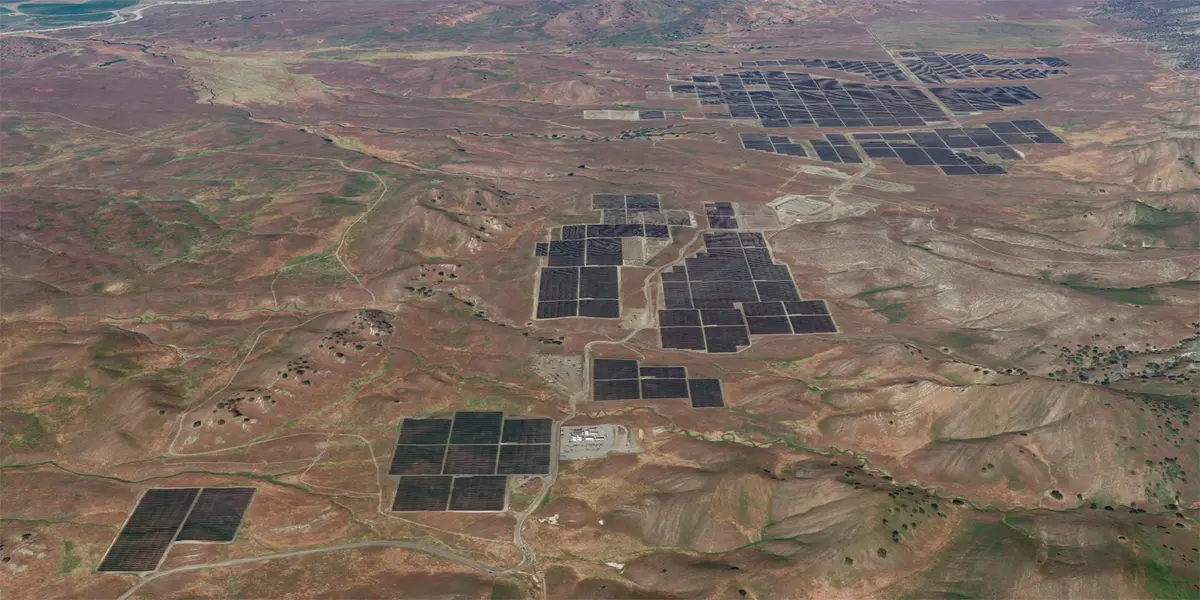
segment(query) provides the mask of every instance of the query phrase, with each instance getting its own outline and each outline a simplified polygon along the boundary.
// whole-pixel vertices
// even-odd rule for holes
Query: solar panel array
[[[97,569],[102,572],[142,572],[155,570],[172,542],[199,492],[199,488],[177,488],[173,489],[151,489],[146,491]]]
[[[1041,79],[1068,73],[1060,67],[1070,67],[1069,63],[1057,57],[1015,58],[992,57],[981,53],[942,53],[927,51],[920,52],[901,52],[900,55],[905,66],[923,83],[944,83],[948,81],[978,79]]]
[[[941,122],[947,120],[944,111],[921,90],[914,87],[841,82],[837,79],[816,77],[800,72],[751,70],[715,75],[691,75],[691,83],[672,84],[669,89],[676,94],[697,98],[701,106],[727,105],[730,118],[757,119],[766,128],[807,127],[924,126],[932,122]]]
[[[665,308],[659,311],[661,347],[722,353],[736,352],[751,343],[750,335],[835,333],[837,329],[824,300],[802,300],[786,264],[776,264],[761,232],[722,231],[704,234],[705,251],[662,274]]]
[[[455,413],[454,419],[404,419],[389,470],[389,475],[442,475],[545,474],[549,473],[552,423],[550,419],[504,419],[502,412],[479,412],[463,411]],[[510,446],[520,449],[507,450]]]
[[[1063,140],[1048,129],[1039,120],[1016,120],[985,123],[986,127],[968,128],[942,128],[922,132],[900,133],[878,133],[826,134],[822,140],[807,140],[820,160],[835,163],[862,163],[860,151],[872,159],[899,158],[908,166],[938,166],[945,175],[998,175],[1007,173],[1003,166],[986,161],[981,155],[990,155],[999,160],[1016,161],[1024,157],[1011,146],[1025,144],[1062,144]],[[795,141],[784,136],[750,133],[742,133],[741,137],[743,148],[782,154],[778,148],[803,147],[804,141]]]
[[[255,490],[251,488],[155,488],[145,492],[98,567],[99,572],[146,572],[156,570],[173,541],[195,541],[228,542],[233,541]]]
[[[536,319],[574,317],[620,318],[619,266],[624,264],[624,239],[641,238],[669,241],[671,225],[689,225],[691,220],[683,215],[662,212],[657,194],[593,194],[592,209],[602,213],[601,223],[565,225],[552,232],[552,241],[535,245],[535,255],[547,257],[547,265],[538,272]]]
[[[686,368],[681,366],[641,366],[637,359],[606,359],[598,358],[593,360],[593,399],[597,401],[658,400],[687,399],[693,408],[724,407],[719,379],[693,379],[687,377]]]
[[[819,68],[842,71],[861,75],[870,80],[877,81],[908,82],[908,78],[901,68],[891,61],[849,60],[809,58],[791,59],[748,61],[741,63],[745,67],[785,67],[796,66],[810,68]]]
[[[1002,86],[1000,87],[968,88],[930,88],[930,92],[935,96],[951,111],[957,113],[964,113],[988,111],[996,111],[1024,105],[1024,101],[1041,99],[1041,97],[1026,86]]]
[[[178,541],[232,542],[235,538],[245,513],[255,493],[255,488],[206,488],[201,491],[191,512],[176,537]]]
[[[642,110],[644,111],[638,111],[638,116],[639,120],[651,120],[674,119],[682,119],[683,117],[682,111]]]
[[[507,484],[507,476],[470,476],[426,475],[424,476],[404,476],[399,478],[391,511],[396,512],[420,512],[475,511],[497,512],[504,510]]]

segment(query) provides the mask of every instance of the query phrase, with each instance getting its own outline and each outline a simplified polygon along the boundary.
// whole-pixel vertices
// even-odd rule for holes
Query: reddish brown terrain
[[[1200,389],[1200,73],[1180,69],[1080,1],[744,2],[739,0],[150,2],[86,23],[49,20],[16,3],[0,38],[0,594],[5,598],[986,598],[1200,598],[1200,420],[1194,421]],[[667,74],[735,71],[743,61],[803,57],[887,61],[905,49],[1063,58],[1069,74],[1024,83],[1044,98],[1002,113],[956,116],[964,128],[999,119],[1041,119],[1065,144],[1026,146],[1004,176],[950,177],[892,159],[840,165],[742,149],[738,134],[763,130],[741,122],[701,119],[707,108],[667,95]],[[624,425],[638,450],[587,460],[555,460],[550,475],[511,484],[506,512],[391,512],[396,480],[387,472],[401,419],[482,409],[555,419],[557,426]],[[705,202],[735,202],[792,272],[802,296],[827,300],[839,333],[759,337],[732,355],[662,349],[655,320],[664,298],[659,272],[702,249]],[[676,227],[665,251],[621,270],[621,319],[534,319],[540,260],[532,251],[553,226],[595,222],[591,193],[659,194],[664,209],[693,212],[702,227]],[[258,490],[233,544],[175,543],[155,573],[99,573],[96,569],[140,496],[149,487],[253,487]],[[592,402],[586,364],[596,357],[632,358],[723,381],[725,408],[692,409],[686,401]],[[767,204],[787,194],[818,197],[835,208],[811,219],[778,220]],[[584,110],[683,110],[685,119],[638,121],[584,119]],[[839,129],[768,131],[806,140]],[[812,73],[863,82],[841,71]]]

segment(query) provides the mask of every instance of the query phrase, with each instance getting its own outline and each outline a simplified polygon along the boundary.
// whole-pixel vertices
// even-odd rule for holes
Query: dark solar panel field
[[[669,87],[674,94],[696,98],[701,106],[727,105],[729,118],[756,119],[765,128],[802,127],[870,127],[922,126],[947,120],[944,111],[920,89],[908,86],[876,85],[840,81],[836,79],[811,76],[807,73],[771,70],[746,70],[714,76],[692,75],[690,83],[673,84]],[[880,76],[886,81],[905,81],[904,76],[897,80],[890,74],[900,70],[893,66]],[[870,66],[863,66],[869,74]],[[784,150],[799,152],[793,148]]]
[[[619,318],[621,314],[620,266],[625,262],[624,250],[625,240],[633,238],[670,241],[670,225],[690,225],[692,220],[662,211],[658,194],[593,194],[592,209],[601,212],[600,223],[565,225],[551,233],[559,238],[535,244],[535,256],[546,256],[546,266],[540,269],[537,288],[535,319],[549,319],[572,317]]]
[[[684,264],[662,272],[665,308],[659,311],[660,339],[663,349],[702,350],[712,353],[735,353],[751,343],[751,335],[807,333],[835,333],[837,329],[822,300],[803,301],[786,265],[775,263],[762,232],[730,231],[715,231],[704,235],[705,251],[685,260]],[[824,322],[815,327],[804,320],[802,330],[794,330],[787,306],[819,312],[825,316]],[[844,136],[830,136],[835,143],[850,145]]]
[[[200,492],[200,488],[175,488],[171,489],[151,489],[146,491],[97,569],[102,572],[138,572],[155,571],[170,546]]]
[[[1014,149],[1011,145],[1032,144],[1063,144],[1062,140],[1036,119],[985,123],[985,127],[965,128],[946,128],[906,133],[853,133],[848,137],[840,134],[827,134],[823,139],[807,140],[821,161],[836,163],[861,163],[863,155],[872,159],[898,158],[908,166],[938,166],[945,175],[999,175],[1007,172],[1003,166],[985,161],[983,154],[1001,161],[1022,160],[1023,155]],[[781,145],[802,145],[784,136],[755,133],[741,133],[743,148],[773,152]]]
[[[233,542],[244,515],[255,493],[255,488],[205,488],[200,493],[191,512],[177,535],[176,541]]]
[[[400,475],[402,480],[424,476],[509,475],[540,475],[549,474],[553,431],[553,420],[540,418],[503,419],[503,413],[462,411],[455,414],[454,419],[403,419],[389,471],[389,475]],[[430,510],[410,507],[426,505],[419,498],[402,510]]]
[[[993,57],[982,53],[941,53],[929,51],[900,52],[903,65],[923,83],[942,83],[959,80],[992,79],[1017,80],[1034,79],[1044,79],[1054,76],[1068,74],[1061,68],[1072,66],[1058,57],[1012,58]]]
[[[691,401],[693,408],[724,406],[720,391],[719,380],[697,380],[688,378],[686,368],[681,366],[640,366],[637,359],[611,359],[597,358],[592,361],[593,401],[665,400],[676,399]],[[700,384],[700,388],[693,388],[692,383],[697,381],[716,382],[716,391],[712,393],[712,383]],[[698,403],[692,391],[698,389],[707,394]],[[703,349],[703,336],[699,348]]]

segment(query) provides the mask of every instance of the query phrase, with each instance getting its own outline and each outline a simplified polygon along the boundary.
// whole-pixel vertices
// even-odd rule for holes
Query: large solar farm
[[[1200,598],[1200,424],[1200,142],[1192,12],[1163,0],[1035,3],[646,0],[104,2],[0,2],[0,545],[0,599],[363,598],[801,600],[836,598]]]

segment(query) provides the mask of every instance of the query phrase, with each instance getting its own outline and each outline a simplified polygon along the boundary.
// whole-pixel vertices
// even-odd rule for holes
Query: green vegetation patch
[[[1067,36],[1077,29],[1076,21],[1066,20],[1037,20],[1033,21],[947,21],[925,22],[891,22],[875,23],[870,26],[871,32],[889,47],[928,50],[950,50],[996,48],[1033,48],[1062,46]]]
[[[63,540],[63,555],[56,569],[56,576],[64,576],[69,575],[82,563],[82,557],[75,553],[76,546],[74,542],[70,540]]]
[[[911,283],[868,289],[858,293],[853,297],[865,301],[867,305],[886,318],[890,324],[901,322],[907,315],[902,301],[885,297],[886,293],[895,291],[912,289],[916,286]]]

